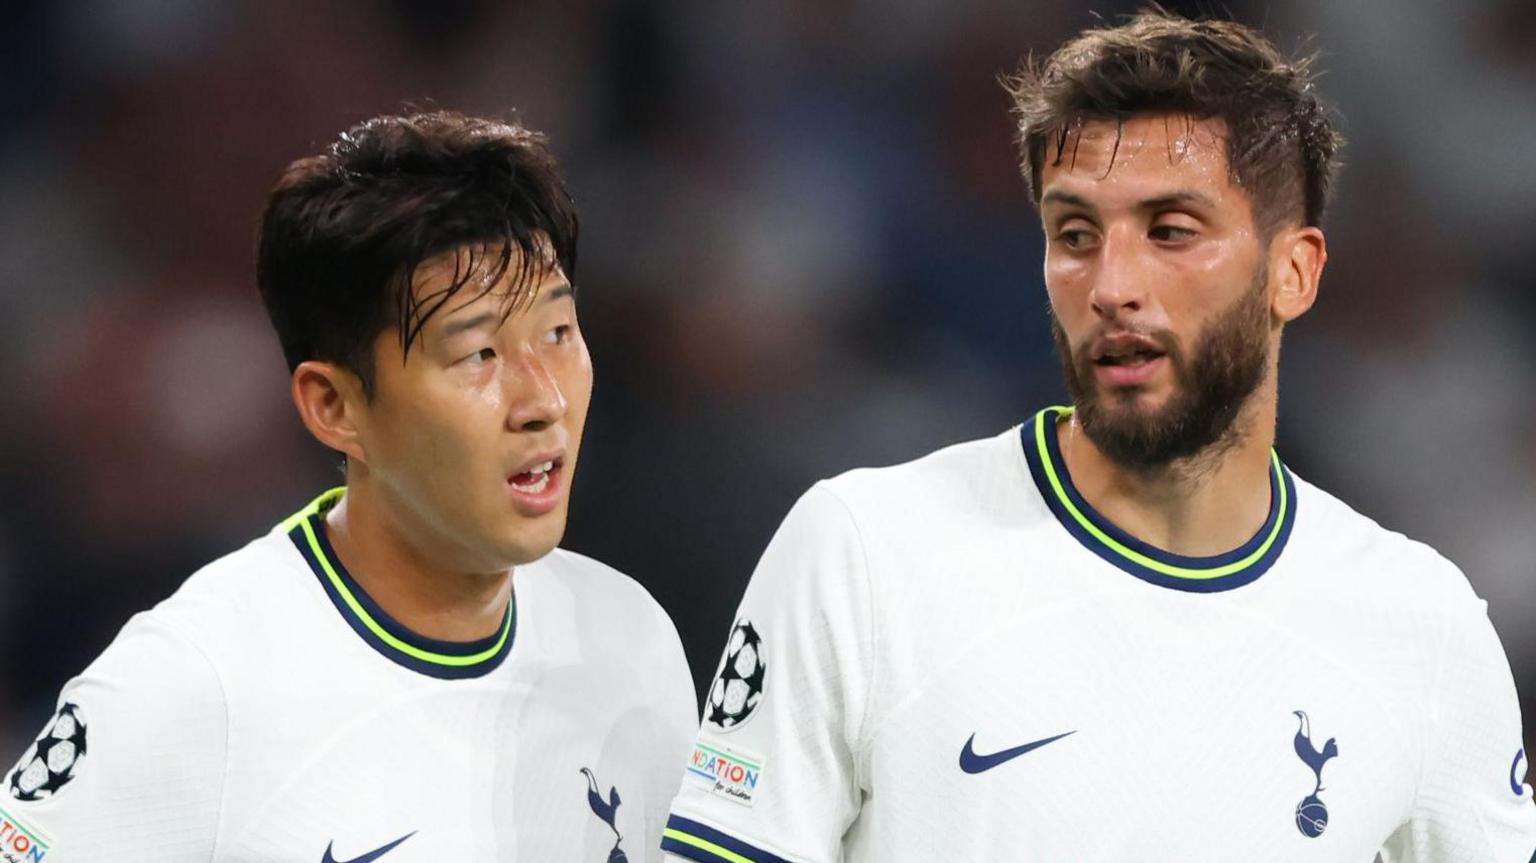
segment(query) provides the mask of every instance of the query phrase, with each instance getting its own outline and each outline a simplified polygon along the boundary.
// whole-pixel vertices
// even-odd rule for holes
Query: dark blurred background
[[[599,380],[566,544],[637,576],[674,616],[698,678],[708,675],[755,559],[794,498],[814,480],[856,465],[900,462],[952,442],[995,434],[1061,394],[1046,321],[1038,223],[1020,182],[1000,74],[1096,20],[1081,4],[1012,0],[521,0],[266,0],[11,0],[0,48],[0,590],[0,753],[18,752],[45,719],[60,686],[103,648],[129,615],[166,597],[194,568],[259,534],[338,479],[333,458],[305,436],[287,399],[284,365],[253,288],[251,241],[264,191],[282,167],[363,118],[409,105],[518,116],[551,136],[581,207],[580,304]],[[1525,696],[1528,750],[1536,747],[1536,229],[1536,6],[1522,0],[1299,0],[1230,3],[1221,12],[1264,27],[1288,48],[1314,35],[1351,147],[1329,228],[1331,258],[1318,307],[1287,333],[1280,450],[1296,470],[1389,526],[1430,542],[1460,564],[1490,606]],[[1131,2],[1094,5],[1106,18],[1130,10]]]

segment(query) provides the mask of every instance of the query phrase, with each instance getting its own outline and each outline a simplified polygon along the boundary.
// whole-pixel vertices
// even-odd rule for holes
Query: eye
[[[1156,241],[1163,242],[1180,242],[1194,238],[1196,233],[1193,229],[1171,224],[1159,224],[1152,227],[1148,234]]]
[[[1058,241],[1069,249],[1076,250],[1084,248],[1090,244],[1092,239],[1089,231],[1078,228],[1071,228],[1059,232],[1057,236]]]
[[[547,344],[556,345],[566,343],[570,337],[571,325],[559,325],[546,332],[544,336],[544,342]]]
[[[460,361],[469,364],[481,364],[490,362],[495,359],[497,355],[495,349],[487,347],[465,357]]]

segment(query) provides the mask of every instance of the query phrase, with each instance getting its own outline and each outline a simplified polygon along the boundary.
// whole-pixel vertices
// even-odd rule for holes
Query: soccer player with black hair
[[[291,370],[291,396],[309,433],[345,458],[345,486],[328,491],[265,535],[197,572],[171,598],[132,619],[101,657],[63,689],[55,717],[0,786],[0,826],[9,831],[0,860],[82,863],[457,861],[636,861],[659,858],[660,833],[695,722],[692,684],[678,637],[667,615],[635,581],[595,561],[559,548],[592,385],[592,364],[577,321],[574,281],[577,241],[576,212],[542,137],[516,125],[441,112],[375,118],[351,129],[319,155],[291,163],[270,194],[260,228],[257,282]]]
[[[1040,409],[1006,432],[891,468],[857,470],[815,485],[792,509],[764,555],[743,598],[663,842],[670,858],[713,863],[932,861],[1370,862],[1527,863],[1536,847],[1536,821],[1511,670],[1481,602],[1459,570],[1432,549],[1383,528],[1292,473],[1274,450],[1281,336],[1315,301],[1328,250],[1321,222],[1341,146],[1306,60],[1289,59],[1253,28],[1150,11],[1076,37],[1011,80],[1026,175],[1047,238],[1043,274],[1071,405]]]

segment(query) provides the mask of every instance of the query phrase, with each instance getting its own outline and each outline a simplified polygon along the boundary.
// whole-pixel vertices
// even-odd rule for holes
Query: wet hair
[[[256,281],[291,372],[305,360],[331,361],[357,374],[369,399],[375,390],[374,343],[381,334],[394,327],[406,355],[429,319],[468,287],[467,302],[493,289],[510,271],[513,278],[504,316],[531,300],[543,273],[555,265],[574,281],[578,225],[575,208],[543,137],[519,125],[444,111],[400,116],[378,116],[350,128],[320,154],[291,162],[269,194],[260,224]],[[415,288],[416,272],[426,261],[449,252],[456,253],[450,285],[421,297]]]
[[[1330,110],[1315,93],[1314,55],[1288,59],[1260,31],[1231,21],[1187,19],[1152,6],[1137,13],[1118,26],[1085,30],[1040,62],[1032,57],[1005,84],[1012,98],[1026,182],[1037,206],[1040,200],[1042,170],[1048,157],[1054,166],[1072,158],[1076,143],[1068,141],[1089,121],[1110,120],[1119,124],[1136,115],[1164,113],[1183,116],[1190,122],[1215,118],[1225,122],[1225,148],[1231,177],[1251,198],[1256,225],[1266,237],[1283,224],[1320,225],[1344,141],[1330,121]]]

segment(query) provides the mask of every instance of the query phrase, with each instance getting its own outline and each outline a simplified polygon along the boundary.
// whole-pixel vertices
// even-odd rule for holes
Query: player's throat
[[[1084,493],[1062,450],[1062,421],[1071,415],[1072,408],[1055,406],[1043,409],[1019,428],[1028,470],[1042,498],[1062,528],[1086,549],[1121,570],[1153,584],[1177,590],[1209,593],[1229,590],[1253,582],[1273,566],[1285,548],[1296,519],[1296,491],[1289,472],[1272,449],[1267,454],[1267,479],[1259,479],[1267,508],[1257,524],[1252,525],[1233,543],[1223,536],[1216,552],[1205,554],[1184,554],[1148,540],[1123,520],[1108,516]],[[1100,474],[1099,500],[1111,499]]]
[[[364,497],[350,487],[325,512],[320,522],[335,557],[375,602],[403,626],[424,637],[445,642],[472,642],[495,636],[503,626],[511,600],[513,575],[511,569],[482,575],[444,570],[391,529],[391,520],[375,510]]]
[[[424,634],[396,618],[356,579],[332,546],[325,526],[327,513],[347,494],[344,487],[328,491],[283,523],[283,529],[310,567],[335,609],[355,632],[378,653],[397,664],[426,675],[446,679],[458,679],[484,676],[500,666],[512,649],[517,625],[516,603],[508,596],[495,631],[484,637],[471,639],[443,639]]]
[[[1097,512],[1146,544],[1186,557],[1208,557],[1223,554],[1244,544],[1268,519],[1275,506],[1271,477],[1273,470],[1273,434],[1257,435],[1253,427],[1268,428],[1246,409],[1228,435],[1198,454],[1154,470],[1143,470],[1120,465],[1101,451],[1084,429],[1074,410],[1067,409],[1056,418],[1054,434],[1064,468],[1078,492]]]

